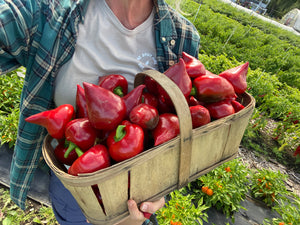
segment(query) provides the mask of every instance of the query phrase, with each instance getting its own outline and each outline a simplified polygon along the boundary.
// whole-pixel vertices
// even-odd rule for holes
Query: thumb
[[[165,202],[165,200],[163,196],[162,198],[156,201],[152,202],[143,202],[140,207],[140,210],[143,212],[154,213],[158,210],[164,206]]]

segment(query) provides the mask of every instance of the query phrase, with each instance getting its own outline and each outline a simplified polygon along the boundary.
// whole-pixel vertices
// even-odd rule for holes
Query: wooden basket
[[[135,80],[135,86],[142,84],[145,76],[149,76],[156,80],[167,92],[173,101],[179,119],[180,127],[180,135],[172,140],[143,152],[137,156],[102,170],[93,173],[74,176],[67,174],[66,168],[55,159],[53,147],[51,143],[53,139],[49,135],[45,138],[42,152],[46,162],[63,184],[74,196],[86,217],[93,224],[114,224],[129,215],[127,208],[127,202],[128,198],[132,198],[138,203],[155,200],[177,189],[184,187],[185,185],[203,175],[227,161],[231,160],[236,157],[241,140],[255,106],[255,101],[253,97],[246,93],[239,96],[239,100],[246,108],[234,114],[212,122],[196,129],[192,129],[192,123],[189,108],[185,99],[179,88],[165,75],[153,70],[149,70],[142,73],[137,74]],[[103,204],[99,204],[92,187],[97,187],[100,192]]]

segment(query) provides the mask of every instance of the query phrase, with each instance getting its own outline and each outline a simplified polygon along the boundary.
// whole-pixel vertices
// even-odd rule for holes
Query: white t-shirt
[[[71,60],[61,67],[55,82],[55,88],[54,99],[56,106],[68,103],[75,107],[77,84],[82,86],[82,82],[98,83],[98,77],[109,74],[121,74],[127,78],[129,85],[129,90],[133,89],[134,76],[138,73],[148,69],[157,69],[156,52],[154,33],[154,23],[153,25],[154,10],[147,20],[133,30],[125,28],[111,10],[104,0],[91,0],[88,7],[84,23],[79,25],[79,33],[74,54]]]

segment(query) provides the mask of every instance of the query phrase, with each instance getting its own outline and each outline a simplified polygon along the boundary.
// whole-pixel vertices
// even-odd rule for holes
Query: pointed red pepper
[[[27,122],[35,124],[40,125],[46,128],[50,136],[51,136],[56,139],[62,139],[64,136],[65,129],[66,125],[73,117],[75,113],[74,114],[74,109],[72,105],[68,104],[64,104],[54,109],[41,112],[28,117],[24,120]]]
[[[115,94],[121,97],[125,96],[127,94],[128,90],[128,82],[124,76],[117,74],[111,74],[107,75],[99,77],[98,84],[99,86],[111,91]]]
[[[112,132],[111,133],[107,139],[107,144],[111,158],[118,162],[128,159],[135,156],[143,151],[144,147],[144,133],[143,129],[139,126],[135,124],[133,124],[128,121],[125,121],[117,127],[117,129]]]
[[[79,157],[74,162],[68,170],[68,173],[72,175],[76,176],[79,174],[87,173],[91,173],[108,167],[111,165],[110,160],[109,154],[107,148],[103,145],[98,144],[94,146],[87,151],[83,153],[78,149],[76,149],[76,153],[77,153]]]
[[[247,62],[243,64],[234,68],[229,69],[220,73],[219,76],[220,76],[226,79],[233,85],[235,92],[240,94],[245,92],[247,88],[247,83],[246,79],[248,71],[249,66],[249,62]]]
[[[76,118],[86,118],[88,117],[87,110],[85,95],[84,90],[80,85],[77,85],[76,100]]]
[[[119,96],[108,90],[96,85],[87,82],[83,82],[85,93],[87,105],[88,113],[88,118],[94,128],[101,130],[101,129],[106,130],[112,130],[116,128],[121,121],[125,118],[126,114],[126,106],[124,100]]]
[[[66,126],[65,133],[65,137],[68,141],[73,143],[77,146],[83,151],[85,151],[92,147],[95,143],[97,136],[97,130],[93,127],[88,119],[89,118],[78,118],[69,122]]]
[[[217,75],[211,74],[209,75],[203,75],[198,77],[194,79],[193,84],[196,89],[197,94],[196,95],[196,96],[199,101],[206,102],[217,102],[226,99],[235,99],[236,97],[233,86],[232,87],[231,83],[224,78]]]
[[[152,135],[154,139],[154,146],[160,145],[161,144],[174,138],[178,135],[179,135],[180,131],[179,125],[179,121],[178,117],[174,114],[170,113],[164,113],[159,116],[159,120],[158,124],[152,131]]]
[[[140,103],[143,91],[145,87],[144,83],[136,87],[126,95],[122,98],[125,103],[126,107],[126,113],[127,117],[128,117],[131,110]]]
[[[168,70],[163,73],[172,80],[180,89],[185,97],[188,98],[192,89],[192,83],[191,79],[187,73],[184,60],[181,58],[180,58],[178,63],[177,63],[169,68]],[[159,86],[158,91],[159,89],[159,92],[166,96],[168,96],[164,90]]]
[[[201,61],[194,57],[190,55],[185,52],[182,52],[182,57],[186,65],[186,70],[188,74],[191,78],[194,78],[199,76],[204,75],[206,74],[206,70],[204,65],[201,62]]]

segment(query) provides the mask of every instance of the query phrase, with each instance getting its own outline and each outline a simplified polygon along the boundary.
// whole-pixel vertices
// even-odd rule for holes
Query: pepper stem
[[[116,130],[116,135],[114,137],[115,142],[117,142],[121,140],[122,140],[122,138],[126,135],[126,131],[123,129],[127,126],[123,125],[118,125],[117,129]]]
[[[196,92],[196,87],[193,86],[190,93],[191,96],[196,96],[197,90]]]
[[[73,151],[76,147],[76,146],[73,142],[69,142],[69,144],[68,148],[64,154],[64,158],[68,158],[69,155],[71,151]]]
[[[67,158],[69,156],[70,152],[74,150],[75,148],[75,150],[78,155],[79,156],[83,154],[83,153],[77,145],[72,142],[68,142],[69,144],[68,148],[64,154],[64,158]]]
[[[116,87],[113,91],[113,93],[121,97],[125,96],[124,95],[123,90],[121,86]]]
[[[84,153],[80,148],[76,147],[75,150],[78,156],[79,157],[83,155]]]

